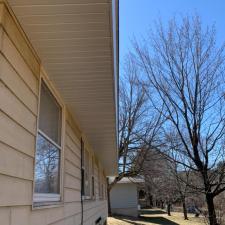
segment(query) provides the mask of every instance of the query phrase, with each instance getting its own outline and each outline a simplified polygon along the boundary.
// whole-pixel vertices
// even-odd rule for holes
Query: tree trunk
[[[217,222],[216,214],[214,204],[214,199],[213,195],[209,193],[210,194],[206,194],[206,199],[207,203],[208,213],[209,224],[212,225],[220,225]]]
[[[151,195],[149,196],[149,200],[150,208],[154,207],[153,206],[153,196]]]
[[[164,209],[164,203],[161,199],[161,209]]]
[[[167,212],[168,216],[171,216],[171,203],[168,203],[167,206]]]
[[[187,211],[185,197],[182,201],[183,211],[185,221],[186,220],[188,220]]]

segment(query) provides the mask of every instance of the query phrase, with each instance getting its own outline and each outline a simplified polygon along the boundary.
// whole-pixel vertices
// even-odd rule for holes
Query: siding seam
[[[66,134],[67,136],[80,151],[80,146],[78,146],[70,136],[70,135],[67,134],[67,131]],[[66,146],[72,150],[73,151],[71,147],[69,146],[67,142],[66,141]],[[73,153],[77,154],[77,156],[80,160],[81,157],[75,152]]]
[[[70,146],[68,146],[67,142],[65,145],[65,150],[69,150],[70,151],[80,160],[81,158],[78,154],[77,152],[76,154],[75,150],[74,152]]]
[[[74,139],[74,137],[72,137],[72,136],[68,130],[66,130],[66,132],[67,136],[71,139],[78,148],[80,148],[80,144],[78,139],[74,133],[74,135],[77,140],[77,143]],[[72,128],[70,126],[70,128],[72,131],[73,132],[74,132]],[[67,125],[68,127],[68,124]]]
[[[0,175],[8,177],[15,178],[21,180],[33,182],[34,181],[29,179],[16,176],[7,174],[5,173],[0,172]]]
[[[36,94],[28,84],[23,78],[12,63],[10,61],[7,56],[6,56],[2,50],[0,52],[2,56],[3,56],[13,69],[14,71],[20,78],[23,82],[34,95],[38,100],[38,93]],[[38,79],[33,73],[30,69],[29,66],[28,68],[32,74],[35,78],[38,84],[39,80]],[[16,46],[12,43],[14,47]],[[22,60],[24,61],[23,57]],[[8,36],[7,33],[6,35]],[[18,51],[17,48],[16,50]],[[38,88],[37,89],[38,91]]]
[[[80,181],[81,181],[81,178],[77,177],[74,175],[65,170],[65,173]]]
[[[54,225],[54,224],[64,220],[78,215],[79,214],[81,213],[79,211],[79,213],[64,217],[51,223],[46,224],[49,225]]]
[[[73,156],[74,157],[79,161],[80,161],[80,159],[77,154],[73,151],[67,146],[66,147],[66,152],[70,152]],[[78,166],[79,166],[80,169],[80,162]],[[70,158],[67,159],[70,160]]]
[[[79,192],[82,190],[79,189],[66,186],[64,186],[64,190],[65,189],[73,190]]]
[[[64,159],[75,167],[80,170],[81,168],[76,165],[70,160],[66,158]]]
[[[31,114],[37,118],[37,114],[34,113],[21,99],[15,94],[11,88],[9,88],[9,87],[1,77],[0,80],[6,87],[16,98],[17,99],[18,99],[20,103],[24,106],[25,106],[25,107]]]
[[[26,131],[27,132],[35,138],[36,138],[36,132],[35,134],[30,131],[26,128],[19,122],[17,121],[8,114],[1,109],[0,108],[0,112],[1,112],[5,115],[11,120]]]
[[[0,143],[1,143],[6,146],[21,154],[22,154],[32,159],[34,159],[34,156],[32,156],[24,152],[23,152],[16,148],[6,143],[1,140],[0,139]]]

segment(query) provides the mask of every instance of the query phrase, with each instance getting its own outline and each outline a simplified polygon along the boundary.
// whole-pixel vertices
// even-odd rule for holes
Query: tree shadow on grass
[[[166,214],[166,212],[162,210],[158,209],[153,209],[149,210],[145,209],[143,209],[139,211],[141,215],[153,215]]]
[[[163,217],[156,217],[158,216],[154,217],[148,217],[140,216],[139,218],[125,217],[117,216],[119,217],[114,217],[116,218],[123,221],[133,225],[143,225],[143,222],[147,223],[146,222],[157,225],[180,225],[167,219]]]
[[[141,221],[148,222],[153,224],[162,225],[180,225],[176,223],[172,221],[171,221],[166,218],[158,216],[148,217],[140,216]]]

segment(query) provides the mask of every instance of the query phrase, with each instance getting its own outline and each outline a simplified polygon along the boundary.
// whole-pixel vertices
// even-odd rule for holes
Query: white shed
[[[143,179],[131,178],[123,178],[123,179],[113,186],[112,190],[110,192],[110,198],[111,208],[112,214],[122,215],[138,217],[138,191],[137,189],[138,183],[144,183]]]

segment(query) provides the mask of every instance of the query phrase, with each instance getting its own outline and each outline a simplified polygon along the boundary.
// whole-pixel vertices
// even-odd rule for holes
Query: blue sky
[[[184,15],[196,13],[200,15],[202,22],[206,25],[211,25],[214,23],[216,24],[218,42],[221,43],[225,40],[225,0],[120,0],[120,54],[120,62],[121,64],[126,54],[131,46],[130,41],[134,36],[138,39],[145,35],[150,27],[153,25],[155,20],[160,17],[162,22],[166,22],[174,15]]]

